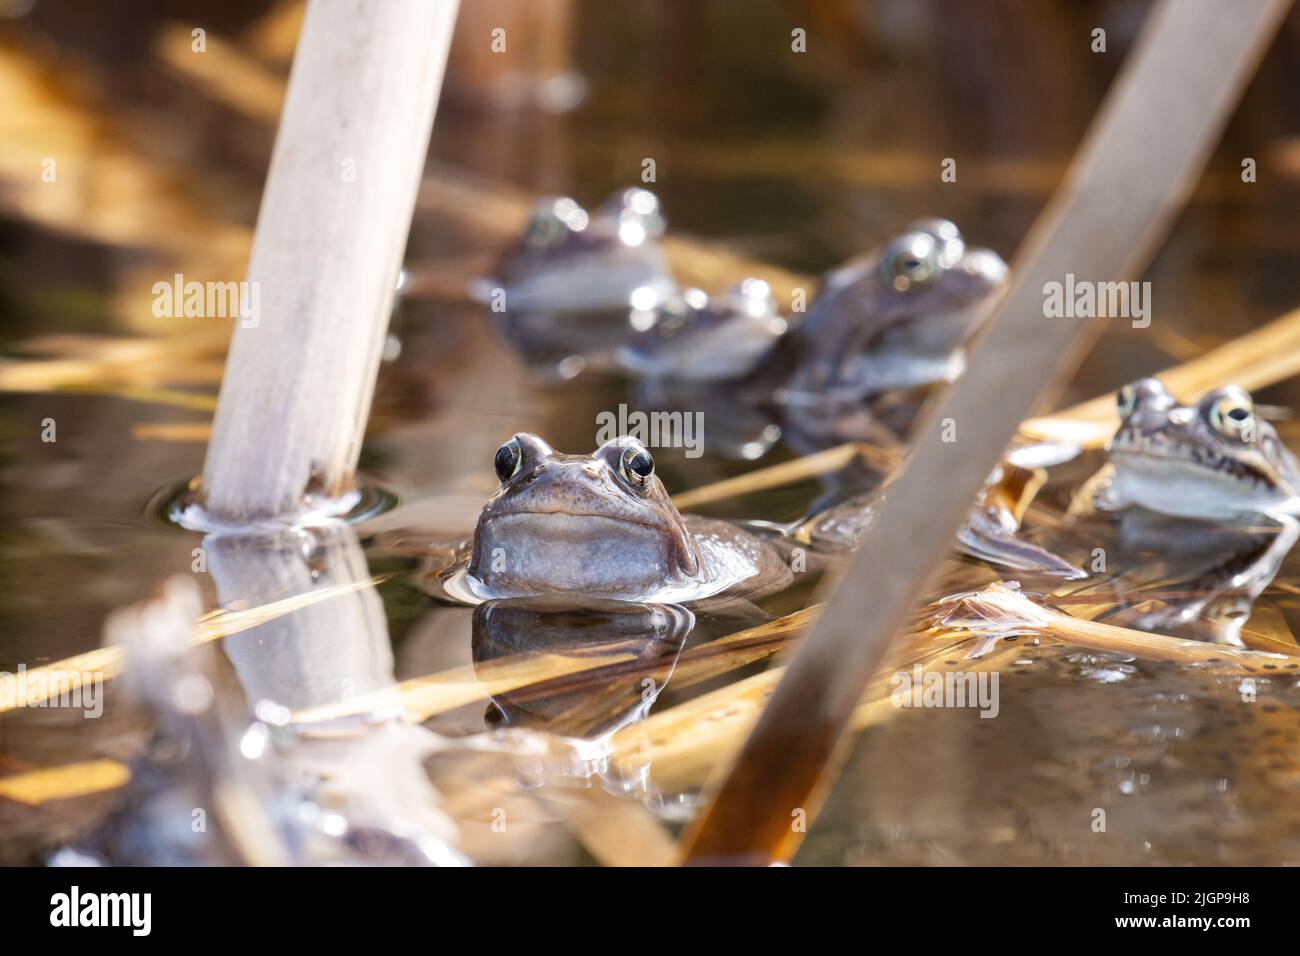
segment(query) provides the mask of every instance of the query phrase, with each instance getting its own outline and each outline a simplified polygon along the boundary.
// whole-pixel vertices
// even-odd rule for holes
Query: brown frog
[[[766,593],[782,589],[791,580],[791,572],[771,543],[728,522],[679,513],[655,473],[652,455],[638,440],[627,438],[612,439],[589,456],[559,454],[535,434],[519,433],[500,447],[494,459],[500,487],[483,509],[477,523],[466,582],[477,597],[484,599],[562,592],[618,598],[622,600],[682,603],[724,593]]]

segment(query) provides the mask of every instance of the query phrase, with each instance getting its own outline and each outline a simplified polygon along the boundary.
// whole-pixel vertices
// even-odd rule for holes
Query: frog
[[[651,329],[617,352],[621,367],[637,378],[637,405],[658,409],[700,409],[711,422],[715,449],[727,457],[757,458],[783,439],[797,453],[807,453],[852,439],[887,445],[905,432],[917,405],[908,399],[923,396],[931,386],[954,379],[963,367],[962,346],[1004,284],[1008,267],[991,249],[968,247],[956,225],[942,218],[917,219],[875,250],[831,272],[803,321],[787,320],[788,330],[761,350],[758,362],[735,361],[730,375],[681,374],[680,367],[664,359],[675,343],[690,356],[689,370],[728,367],[708,353],[738,348],[722,338],[700,335],[691,323],[717,324],[716,316],[702,312],[666,321],[664,330]]]
[[[570,197],[551,197],[536,203],[518,241],[499,260],[494,277],[475,283],[476,298],[490,306],[495,331],[523,356],[533,371],[542,378],[571,378],[589,366],[599,368],[609,353],[638,330],[650,327],[654,310],[678,293],[659,240],[666,226],[657,196],[647,190],[633,187],[615,194],[592,214]]]
[[[1088,573],[1062,557],[1026,539],[1020,532],[1020,518],[1024,506],[1046,478],[1041,469],[1026,469],[1004,459],[989,475],[956,535],[956,549],[968,557],[1002,569],[1034,573],[1073,581],[1088,578]],[[756,526],[772,529],[788,540],[813,547],[822,553],[831,555],[854,551],[872,527],[886,498],[896,472],[871,491],[855,495],[798,521],[782,524],[755,521]]]
[[[1150,376],[1120,388],[1116,400],[1120,424],[1107,446],[1107,462],[1077,493],[1070,517],[1093,510],[1121,517],[1120,543],[1131,550],[1158,554],[1192,580],[1180,590],[1187,595],[1140,619],[1135,626],[1166,629],[1187,626],[1209,632],[1208,640],[1241,646],[1240,631],[1256,598],[1273,579],[1300,534],[1300,463],[1257,409],[1250,393],[1234,384],[1212,389],[1192,403],[1181,403],[1163,382]]]
[[[590,455],[561,454],[535,434],[520,432],[501,445],[493,459],[499,487],[484,506],[476,524],[465,582],[477,599],[487,600],[555,593],[663,604],[683,604],[718,595],[755,595],[777,592],[791,583],[792,572],[772,543],[730,522],[678,512],[656,472],[652,454],[641,441],[628,437],[611,438]]]
[[[655,313],[654,324],[615,350],[615,360],[628,374],[641,378],[696,382],[730,381],[744,377],[757,369],[788,331],[789,324],[780,312],[768,282],[750,276],[715,298],[696,288],[687,289],[665,302]]]
[[[1006,263],[989,248],[968,248],[957,225],[941,218],[915,220],[876,250],[829,273],[806,319],[795,327],[788,343],[793,371],[785,381],[779,402],[822,404],[826,399],[857,401],[891,390],[916,388],[954,379],[963,368],[960,346],[975,327],[990,299],[1001,289],[1007,273]]]
[[[1209,391],[1193,404],[1181,404],[1160,379],[1149,377],[1123,387],[1116,393],[1120,425],[1107,446],[1108,466],[1094,483],[1096,508],[1114,513],[1134,506],[1175,518],[1220,522],[1242,522],[1264,515],[1300,513],[1300,465],[1270,423],[1256,413],[1250,393],[1234,384]]]

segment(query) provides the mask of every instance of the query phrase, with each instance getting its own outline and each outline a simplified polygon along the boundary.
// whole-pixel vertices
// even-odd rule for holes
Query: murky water
[[[412,296],[397,313],[361,467],[397,506],[352,527],[268,542],[182,531],[159,522],[150,505],[199,473],[226,327],[207,319],[154,320],[142,291],[175,269],[168,243],[118,242],[8,204],[0,221],[0,294],[6,362],[41,354],[91,362],[81,380],[9,387],[1,396],[0,673],[27,671],[97,649],[106,617],[178,574],[199,583],[204,608],[240,612],[307,595],[328,597],[216,640],[215,685],[238,713],[271,699],[320,732],[285,744],[293,781],[332,779],[332,800],[362,833],[411,820],[479,862],[613,863],[671,836],[694,813],[698,792],[744,733],[740,704],[709,710],[710,695],[739,681],[761,682],[789,637],[760,627],[813,601],[816,570],[779,595],[698,607],[591,608],[580,616],[513,602],[478,611],[432,597],[426,579],[446,564],[494,487],[492,453],[510,433],[533,430],[561,451],[592,451],[598,415],[632,400],[624,382],[592,375],[552,386],[530,381],[519,359],[491,335],[482,310],[453,295]],[[784,268],[815,273],[848,258],[915,216],[944,215],[1008,258],[1043,202],[1113,73],[1143,4],[1114,4],[1043,14],[1031,3],[1008,23],[1037,19],[1051,41],[1029,42],[961,5],[880,3],[869,35],[839,30],[824,6],[802,11],[834,43],[819,57],[713,55],[787,34],[785,12],[585,3],[578,54],[591,82],[588,104],[568,116],[494,113],[446,103],[433,139],[434,159],[531,191],[568,191],[589,202],[634,181],[647,154],[660,158],[655,185],[675,234],[699,235]],[[971,708],[897,709],[868,725],[800,853],[798,863],[1284,863],[1300,856],[1300,685],[1285,668],[1243,692],[1240,675],[1024,638],[997,662],[999,714],[990,720]],[[1151,271],[1157,319],[1149,330],[1111,327],[1064,395],[1086,399],[1276,317],[1300,299],[1296,233],[1294,29],[1272,51],[1203,186]],[[150,717],[113,677],[92,720],[83,708],[25,708],[0,714],[0,861],[30,861],[84,839],[138,794],[155,741]],[[67,68],[102,84],[104,121],[170,130],[168,169],[208,218],[167,221],[176,234],[252,224],[271,129],[190,87],[139,101],[165,69],[151,56],[127,66],[92,23],[40,12]],[[1136,626],[1147,605],[1204,577],[1191,554],[1167,566],[1102,517],[1060,528],[1066,501],[1098,463],[1095,456],[1057,468],[1028,524],[1035,540],[1087,565],[1094,547],[1106,547],[1111,565],[1090,583],[1113,622]],[[475,278],[500,241],[435,208],[419,211],[408,261],[440,260],[453,285]],[[1253,608],[1246,631],[1291,644],[1300,621],[1300,556],[1293,554]],[[809,481],[712,503],[709,515],[781,522],[799,518],[827,488]],[[655,468],[674,494],[752,470],[752,463],[660,449]],[[11,25],[0,53],[34,73],[50,68],[26,24]],[[155,351],[109,361],[94,340],[37,341],[52,335],[144,338]],[[1089,58],[1077,38],[1098,15],[1111,24],[1115,55]],[[954,561],[936,596],[993,581],[990,569]],[[203,785],[181,770],[199,793],[157,811],[157,827],[184,830]],[[5,782],[71,766],[74,777],[7,792]],[[359,715],[406,713],[408,719],[358,732]],[[1240,156],[1261,156],[1260,182],[1239,183]],[[1300,400],[1289,383],[1256,397],[1284,407]],[[940,183],[939,159],[958,157],[958,182]],[[778,447],[760,466],[791,458]]]

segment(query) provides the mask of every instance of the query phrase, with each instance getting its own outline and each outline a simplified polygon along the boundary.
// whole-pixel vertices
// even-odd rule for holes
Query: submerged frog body
[[[697,382],[729,381],[745,376],[757,368],[787,331],[787,323],[782,317],[767,282],[749,277],[720,297],[710,299],[702,290],[690,289],[666,303],[656,312],[654,325],[617,350],[616,359],[623,370],[644,378]]]
[[[478,597],[486,599],[563,592],[609,597],[632,601],[683,602],[731,591],[775,591],[789,582],[790,572],[770,544],[726,522],[679,514],[654,471],[653,459],[641,443],[628,438],[612,439],[590,456],[561,455],[535,435],[520,432],[498,450],[494,464],[502,486],[483,508],[476,527],[466,582]]]
[[[650,325],[653,310],[677,292],[666,259],[657,242],[665,227],[657,198],[645,189],[630,189],[617,194],[592,215],[570,198],[547,199],[537,205],[519,241],[500,262],[495,278],[482,283],[482,297],[492,304],[495,323],[500,334],[538,369],[553,367],[568,376],[581,369],[587,357],[609,352],[640,328]]]
[[[1000,568],[1037,573],[1073,580],[1087,577],[1087,573],[1055,554],[1027,540],[1020,535],[1019,506],[1007,493],[1018,483],[1031,483],[1035,492],[1043,477],[1030,475],[1028,471],[1004,462],[990,476],[956,536],[958,551]],[[827,552],[855,550],[873,524],[888,491],[888,483],[871,492],[854,496],[801,522],[781,528],[790,537]]]

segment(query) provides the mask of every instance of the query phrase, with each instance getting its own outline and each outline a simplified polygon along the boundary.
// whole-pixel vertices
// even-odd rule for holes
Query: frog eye
[[[1132,415],[1139,406],[1160,411],[1167,411],[1176,404],[1175,398],[1158,378],[1146,377],[1124,386],[1117,393],[1116,403],[1119,416],[1122,420]]]
[[[1249,433],[1253,428],[1254,414],[1253,405],[1249,397],[1242,393],[1231,392],[1215,399],[1209,407],[1207,416],[1210,424],[1215,430],[1226,437],[1247,440]]]
[[[517,438],[513,438],[500,446],[495,455],[494,464],[496,473],[499,479],[503,484],[511,479],[521,470],[523,459],[522,451]]]
[[[528,248],[540,251],[559,244],[572,232],[582,232],[588,223],[588,214],[573,200],[566,197],[541,202],[534,210],[524,231],[523,241]]]
[[[1133,384],[1122,386],[1117,393],[1117,413],[1122,420],[1128,418],[1136,408],[1138,399],[1138,390]]]
[[[897,291],[905,291],[914,285],[928,282],[941,271],[938,244],[933,236],[924,232],[910,232],[891,242],[883,254],[882,265],[886,279]]]
[[[643,448],[634,445],[625,448],[619,460],[619,468],[625,479],[635,486],[640,487],[652,476],[654,467],[653,457]]]

